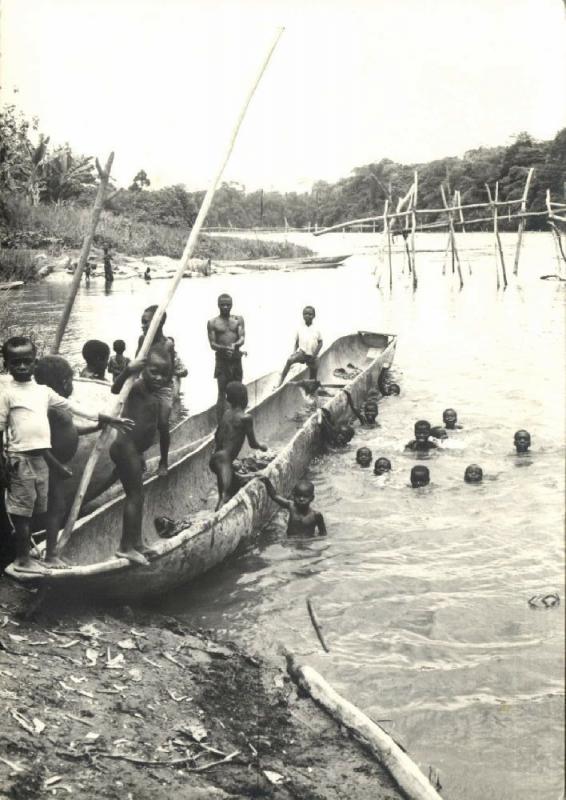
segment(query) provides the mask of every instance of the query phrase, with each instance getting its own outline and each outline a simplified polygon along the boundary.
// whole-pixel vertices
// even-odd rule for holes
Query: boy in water
[[[319,329],[313,323],[316,313],[313,306],[306,306],[303,310],[303,318],[304,322],[297,331],[295,339],[294,352],[287,360],[280,378],[279,386],[283,383],[292,365],[298,363],[306,364],[309,371],[309,378],[316,381],[318,370],[318,355],[322,347],[323,341]]]
[[[83,345],[82,354],[86,364],[80,372],[80,377],[106,381],[106,373],[108,366],[110,350],[106,343],[96,339],[94,340],[89,340]]]
[[[15,533],[16,557],[16,568],[31,571],[41,571],[41,566],[30,558],[31,544],[31,517],[35,514],[45,513],[47,509],[49,474],[45,456],[51,447],[51,435],[48,414],[48,410],[59,409],[101,424],[110,424],[122,431],[132,427],[132,420],[115,418],[102,414],[92,414],[71,403],[48,387],[38,384],[34,379],[36,360],[36,348],[28,337],[13,337],[2,345],[4,360],[12,380],[3,384],[0,396],[0,474],[3,478],[2,483],[7,490],[6,509],[11,518]],[[4,457],[4,431],[8,432],[7,463]],[[57,465],[61,466],[57,460],[53,458]]]
[[[415,439],[409,442],[404,449],[424,453],[429,452],[429,450],[438,448],[438,444],[430,439],[431,435],[431,427],[429,422],[425,420],[418,420],[414,426],[414,431]]]
[[[376,460],[374,466],[374,475],[379,476],[383,475],[390,471],[392,467],[389,459],[385,457],[381,457]]]
[[[154,345],[145,359],[137,359],[130,363],[114,382],[111,392],[118,395],[129,376],[139,375],[132,387],[125,404],[124,412],[133,422],[133,427],[124,433],[119,433],[110,448],[110,454],[126,496],[123,511],[123,528],[120,549],[116,555],[127,558],[130,562],[145,565],[149,563],[147,556],[156,552],[150,547],[145,545],[142,538],[144,452],[152,445],[158,430],[160,407],[160,391],[167,383],[170,378],[170,358],[168,350]]]
[[[212,456],[209,463],[210,468],[217,478],[219,498],[215,510],[217,511],[240,489],[240,484],[234,473],[233,462],[238,456],[246,437],[250,447],[266,452],[268,448],[257,441],[251,414],[245,412],[249,401],[246,387],[242,383],[235,381],[230,381],[226,388],[227,407],[215,434],[215,451]]]
[[[164,313],[150,349],[149,354],[156,348],[162,357],[166,357],[169,364],[168,379],[157,387],[154,393],[159,401],[158,425],[160,448],[160,461],[158,467],[158,476],[167,476],[168,468],[168,458],[170,443],[169,421],[171,414],[174,396],[173,377],[174,373],[175,353],[174,343],[171,338],[164,335],[163,330],[167,315]],[[157,309],[157,305],[153,305],[146,308],[141,317],[141,325],[143,333],[139,338],[136,357],[140,350],[154,314]]]
[[[354,429],[351,425],[345,424],[336,425],[333,420],[330,412],[325,407],[318,410],[318,421],[322,431],[322,437],[325,444],[334,447],[345,447],[354,436]]]
[[[113,350],[115,354],[109,359],[107,367],[108,372],[112,375],[112,380],[114,381],[130,362],[130,359],[124,355],[126,346],[124,340],[115,340],[113,344]]]
[[[471,464],[466,468],[464,476],[464,482],[474,484],[481,483],[483,479],[483,470],[479,465],[475,464]]]
[[[381,371],[378,378],[377,385],[380,392],[383,396],[400,395],[400,389],[399,385],[391,380],[390,372],[390,368],[384,367]]]
[[[271,500],[281,507],[289,510],[289,516],[287,530],[287,536],[310,538],[314,537],[317,531],[319,536],[327,535],[326,525],[322,514],[309,507],[314,499],[314,486],[311,481],[303,480],[296,484],[292,493],[292,501],[277,495],[271,481],[265,476],[258,477],[266,487],[267,493]]]
[[[422,465],[418,465],[411,468],[410,479],[412,488],[418,488],[426,486],[430,483],[430,475],[429,470],[426,466]]]
[[[443,421],[446,429],[451,430],[462,429],[462,425],[457,423],[457,413],[453,408],[449,408],[444,410],[443,415]]]
[[[103,248],[103,261],[104,267],[105,281],[111,283],[114,279],[112,267],[112,257],[111,257],[109,245],[105,245]]]
[[[376,399],[367,397],[360,410],[354,406],[350,392],[345,389],[343,391],[347,398],[350,407],[353,413],[363,427],[368,428],[380,427],[377,421],[378,411],[378,404]]]
[[[46,525],[46,540],[45,561],[48,566],[54,568],[63,568],[68,566],[57,557],[57,543],[58,533],[64,522],[66,506],[64,495],[64,478],[58,470],[49,465],[49,471]],[[59,462],[66,464],[72,459],[78,449],[78,436],[100,430],[101,424],[76,427],[71,411],[58,407],[49,407],[48,412],[52,452]],[[39,359],[35,368],[35,380],[37,384],[47,386],[63,398],[69,398],[73,390],[73,371],[68,362],[62,357],[52,355]]]
[[[357,450],[356,457],[356,463],[363,468],[366,468],[370,466],[373,458],[371,450],[367,447],[362,447]]]
[[[523,429],[519,429],[514,435],[514,445],[518,454],[527,454],[531,445],[531,437],[529,432]]]

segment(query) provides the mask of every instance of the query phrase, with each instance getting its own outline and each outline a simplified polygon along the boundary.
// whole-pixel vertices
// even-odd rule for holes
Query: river
[[[319,238],[296,234],[295,240],[327,253],[356,252],[344,268],[227,276],[182,281],[165,326],[191,371],[184,390],[191,411],[214,400],[213,364],[206,340],[206,319],[215,314],[217,294],[226,290],[234,296],[234,311],[245,316],[247,331],[245,377],[251,379],[284,364],[303,305],[313,304],[326,342],[357,328],[396,333],[399,338],[394,370],[403,392],[380,403],[380,429],[359,431],[346,452],[316,458],[309,471],[316,488],[315,507],[325,512],[329,538],[302,547],[285,541],[285,514],[279,514],[251,549],[165,602],[165,606],[196,626],[216,628],[248,647],[277,657],[283,643],[293,649],[392,733],[428,773],[429,764],[439,771],[445,800],[558,800],[563,782],[564,606],[545,610],[529,608],[530,596],[558,590],[563,602],[564,434],[564,284],[538,278],[558,270],[549,234],[526,235],[518,279],[511,276],[508,290],[497,292],[492,240],[486,234],[461,235],[465,287],[461,292],[450,269],[442,276],[444,236],[420,235],[417,259],[419,289],[413,293],[407,273],[401,274],[402,255],[396,255],[394,290],[376,288],[375,266],[380,263],[370,235],[336,234]],[[164,282],[116,281],[108,295],[95,281],[81,290],[61,352],[78,365],[85,338],[125,339],[132,355],[144,306],[160,300]],[[418,417],[440,424],[443,408],[456,407],[463,429],[450,437],[451,447],[430,459],[431,487],[416,492],[407,486],[413,458],[402,451]],[[18,323],[41,339],[57,319],[68,284],[56,278],[18,293]],[[355,449],[362,444],[391,459],[394,469],[385,484],[354,464]],[[321,653],[304,605],[310,596],[324,625],[331,653]],[[519,459],[512,450],[513,432],[524,427],[532,433],[532,456]],[[464,468],[471,462],[480,463],[486,476],[482,486],[464,484]],[[515,237],[503,235],[509,274]]]

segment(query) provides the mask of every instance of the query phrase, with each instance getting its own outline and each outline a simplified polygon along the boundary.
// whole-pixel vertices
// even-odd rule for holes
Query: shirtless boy
[[[175,358],[174,344],[171,338],[164,335],[163,330],[167,315],[164,313],[150,349],[149,354],[156,348],[162,357],[165,357],[169,364],[168,378],[153,391],[159,402],[158,426],[160,447],[160,460],[158,468],[158,476],[168,475],[168,458],[170,443],[169,423],[174,399],[174,386],[173,377]],[[154,314],[157,309],[157,305],[152,305],[145,309],[141,318],[141,325],[143,333],[139,338],[136,353],[136,357],[140,350]]]
[[[216,410],[218,424],[222,420],[225,407],[226,388],[229,382],[241,382],[243,377],[241,348],[245,341],[245,328],[243,316],[231,315],[232,299],[229,294],[221,294],[218,298],[219,315],[208,321],[207,328],[209,343],[215,354],[215,367],[214,376],[217,381],[218,393]]]
[[[514,445],[518,454],[525,454],[528,452],[531,445],[531,437],[529,432],[523,429],[519,429],[514,435]]]
[[[302,480],[294,487],[292,494],[292,501],[277,495],[271,481],[265,476],[258,477],[265,486],[269,497],[279,506],[289,511],[289,517],[287,529],[287,536],[310,538],[314,537],[317,531],[319,536],[325,536],[327,532],[323,515],[310,507],[314,497],[314,486],[310,481]]]
[[[446,429],[451,430],[462,429],[462,425],[458,424],[457,419],[457,413],[453,408],[448,408],[443,411],[443,421]]]
[[[251,447],[266,452],[268,448],[257,441],[251,414],[247,413],[248,395],[246,387],[240,382],[230,381],[226,387],[226,393],[227,407],[215,433],[215,450],[208,465],[217,478],[218,490],[218,501],[215,510],[219,510],[239,489],[241,485],[235,475],[232,462],[237,458],[246,438]]]
[[[368,428],[374,428],[380,426],[377,421],[378,411],[378,405],[377,400],[372,397],[365,400],[360,410],[354,406],[350,392],[345,389],[343,391],[347,398],[350,407],[355,416],[363,427]]]
[[[280,378],[279,385],[283,383],[292,365],[298,363],[306,364],[309,371],[309,378],[316,381],[318,370],[318,355],[322,347],[323,341],[319,329],[313,323],[316,313],[313,306],[306,306],[303,310],[303,318],[304,322],[298,329],[295,337],[294,352],[287,360]]]
[[[388,458],[384,457],[380,457],[375,461],[374,468],[374,475],[379,476],[383,475],[390,471],[392,467],[391,462]]]
[[[431,435],[431,427],[429,422],[425,420],[418,420],[414,426],[414,431],[415,439],[409,442],[405,447],[406,449],[418,452],[428,452],[429,450],[438,448],[438,444],[430,439]]]
[[[430,476],[429,469],[425,466],[421,465],[417,465],[412,468],[410,475],[410,479],[412,488],[420,488],[429,485],[430,481]]]
[[[124,355],[126,347],[124,340],[115,340],[113,343],[113,350],[115,355],[111,356],[108,362],[107,369],[112,376],[113,382],[127,365],[131,361],[128,357]]]
[[[95,339],[89,340],[83,345],[82,354],[86,364],[80,372],[80,377],[105,381],[110,352],[108,345],[104,342]]]
[[[30,558],[31,544],[31,516],[47,512],[49,473],[44,453],[52,447],[48,412],[55,409],[68,412],[101,424],[111,424],[119,430],[126,430],[133,425],[129,419],[119,419],[102,414],[92,414],[73,404],[46,386],[40,385],[33,379],[36,363],[36,348],[28,337],[13,337],[3,344],[4,361],[12,379],[2,385],[0,396],[0,476],[7,491],[6,508],[14,527],[16,552],[16,568],[28,571],[39,571],[42,567]],[[7,463],[4,463],[4,431],[8,432]]]
[[[353,426],[346,424],[342,424],[336,425],[333,420],[330,412],[325,408],[318,409],[318,422],[321,427],[323,443],[332,447],[345,447],[354,436],[354,430]]]
[[[481,483],[483,479],[483,470],[478,464],[472,464],[467,467],[465,471],[464,478],[465,482],[473,484]]]
[[[160,391],[170,379],[171,365],[169,353],[166,347],[152,346],[147,358],[131,361],[114,383],[111,392],[118,395],[126,381],[132,375],[139,375],[132,387],[124,407],[124,412],[133,422],[133,428],[125,433],[119,433],[110,448],[110,454],[126,496],[123,511],[123,527],[120,548],[116,555],[127,558],[130,562],[145,565],[149,563],[147,556],[154,553],[154,549],[144,544],[142,534],[144,453],[152,444],[158,431],[160,408]]]
[[[363,468],[371,467],[372,457],[373,459],[372,452],[368,447],[362,447],[357,450],[356,457],[356,463]]]

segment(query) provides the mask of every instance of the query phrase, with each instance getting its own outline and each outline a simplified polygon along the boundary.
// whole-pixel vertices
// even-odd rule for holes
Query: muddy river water
[[[252,379],[284,363],[303,304],[312,303],[326,342],[358,328],[399,334],[394,370],[403,393],[380,402],[379,429],[358,431],[347,451],[317,458],[309,471],[316,488],[315,506],[325,513],[329,537],[300,546],[285,540],[285,515],[280,513],[251,549],[164,603],[194,625],[221,629],[238,642],[276,657],[283,643],[302,654],[340,690],[378,719],[427,771],[430,764],[439,771],[446,800],[558,800],[562,788],[563,738],[564,605],[548,610],[530,608],[527,600],[535,594],[558,592],[564,602],[563,572],[564,464],[564,283],[540,280],[540,276],[558,271],[549,234],[527,235],[518,278],[511,278],[507,292],[496,291],[492,238],[479,233],[462,239],[465,288],[459,292],[455,276],[442,274],[444,237],[421,236],[418,255],[419,289],[414,293],[401,269],[402,255],[395,256],[395,288],[376,288],[375,266],[383,268],[371,236],[337,234],[317,239],[300,235],[297,239],[326,253],[357,253],[340,269],[218,276],[182,281],[166,325],[191,373],[184,386],[187,407],[195,411],[214,400],[213,361],[206,339],[206,320],[215,313],[217,294],[226,290],[234,296],[234,310],[245,316],[247,331],[245,378]],[[161,297],[163,281],[117,280],[108,295],[95,279],[80,294],[62,350],[77,366],[85,338],[125,339],[132,354],[143,308]],[[449,448],[429,459],[432,486],[416,492],[407,486],[413,457],[402,452],[418,417],[440,424],[443,408],[456,407],[463,429],[451,435]],[[61,308],[68,282],[55,278],[17,293],[19,323],[46,338]],[[384,483],[354,464],[355,449],[363,444],[392,460],[394,470]],[[304,606],[310,596],[323,622],[331,653],[321,653]],[[532,435],[531,457],[519,458],[512,451],[513,431],[525,427]],[[484,484],[474,487],[463,482],[464,467],[474,462],[484,467]],[[503,237],[511,273],[514,237]]]

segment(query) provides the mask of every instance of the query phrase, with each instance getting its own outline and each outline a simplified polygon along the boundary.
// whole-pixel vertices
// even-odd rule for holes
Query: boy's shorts
[[[214,377],[217,380],[219,388],[225,388],[228,383],[232,381],[242,381],[243,377],[242,358],[236,355],[231,358],[221,357],[216,353]]]
[[[22,454],[17,453],[9,455],[9,465],[10,487],[6,492],[6,511],[10,514],[26,517],[31,517],[35,513],[45,513],[47,509],[47,503],[49,479],[49,471],[43,456]]]
[[[165,407],[170,411],[173,405],[173,386],[172,382],[158,389],[155,393],[155,396],[159,398],[159,402],[161,407]]]

